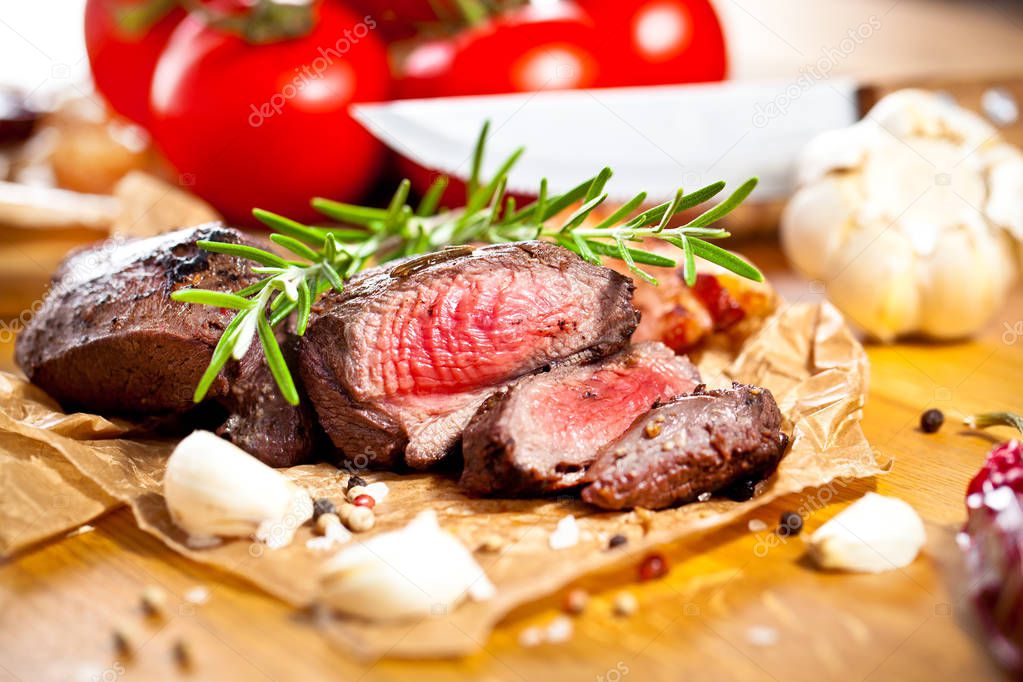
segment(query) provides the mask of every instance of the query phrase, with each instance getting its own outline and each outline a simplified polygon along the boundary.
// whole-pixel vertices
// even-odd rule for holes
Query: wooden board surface
[[[929,524],[929,552],[905,570],[875,577],[818,573],[805,562],[801,539],[783,541],[770,532],[750,533],[745,522],[665,550],[673,568],[667,579],[637,585],[633,565],[586,579],[579,584],[595,595],[568,642],[525,649],[516,641],[523,628],[556,618],[562,594],[517,610],[471,658],[450,662],[359,661],[329,648],[306,623],[307,618],[243,584],[173,554],[157,540],[138,530],[127,510],[116,511],[96,521],[95,530],[51,543],[0,565],[0,682],[47,680],[241,679],[246,680],[440,680],[460,677],[485,680],[776,680],[995,679],[998,673],[965,629],[970,609],[956,574],[953,530],[964,520],[963,489],[990,446],[990,439],[961,432],[955,416],[982,410],[1023,408],[1023,292],[1019,291],[986,333],[973,342],[948,345],[908,344],[869,348],[873,381],[863,427],[881,456],[896,458],[892,473],[879,479],[839,484],[786,499],[751,516],[774,526],[782,510],[802,510],[809,532],[868,489],[909,500]],[[820,295],[787,271],[772,246],[747,249],[792,302]],[[139,595],[146,586],[160,586],[170,597],[166,619],[145,619],[139,609]],[[928,407],[941,407],[950,417],[940,434],[924,435],[915,428],[921,411]],[[139,647],[131,658],[115,652],[111,632],[121,622],[133,627]],[[639,612],[627,620],[611,615],[612,598],[625,589],[639,600]],[[171,652],[178,639],[192,647],[194,664],[188,669],[178,667]],[[207,604],[193,607],[183,596],[198,585],[211,592]],[[11,343],[0,344],[0,367],[11,369]]]

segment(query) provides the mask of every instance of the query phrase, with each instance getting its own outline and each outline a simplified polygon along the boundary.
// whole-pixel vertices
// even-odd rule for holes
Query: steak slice
[[[402,461],[415,469],[428,466],[444,458],[482,402],[498,388],[519,377],[561,363],[601,357],[624,346],[639,320],[631,301],[633,282],[611,270],[587,263],[568,250],[549,243],[527,242],[479,247],[461,247],[388,265],[357,278],[342,291],[326,295],[315,309],[302,342],[301,365],[303,380],[328,435],[348,459],[379,467],[394,467]]]
[[[488,397],[463,434],[462,448],[464,467],[460,483],[465,489],[479,495],[500,494],[520,495],[552,492],[580,484],[587,468],[603,448],[623,434],[632,422],[658,402],[692,391],[700,381],[696,366],[658,342],[634,345],[613,356],[593,363],[558,367],[546,373],[526,377]]]
[[[193,392],[231,315],[230,311],[172,301],[169,294],[183,286],[234,291],[255,281],[243,259],[207,252],[194,245],[198,239],[247,244],[239,232],[213,223],[144,239],[112,240],[74,252],[59,267],[44,303],[17,339],[15,358],[27,377],[68,409],[147,419],[148,424],[169,423],[171,417],[194,412]],[[229,412],[220,433],[262,460],[277,467],[298,463],[310,454],[316,422],[309,407],[293,408],[279,396],[257,342],[240,363],[231,363],[213,383],[207,396]]]
[[[781,415],[773,396],[765,389],[733,383],[732,389],[706,391],[702,389],[655,408],[637,419],[624,435],[606,448],[587,472],[588,486],[582,490],[583,500],[600,507],[613,510],[636,507],[659,509],[695,500],[701,494],[714,492],[741,478],[770,472],[781,459],[788,444],[788,437],[780,431]]]

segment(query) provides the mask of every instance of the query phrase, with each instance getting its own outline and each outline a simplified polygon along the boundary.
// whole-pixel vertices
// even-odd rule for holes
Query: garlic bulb
[[[878,573],[904,567],[913,562],[925,542],[925,532],[923,522],[913,508],[902,500],[871,493],[866,495],[819,528],[808,541],[810,555],[821,568],[872,573]]]
[[[168,460],[163,483],[164,495],[172,520],[190,535],[190,544],[197,546],[216,542],[219,537],[256,537],[271,546],[283,546],[289,543],[295,530],[312,517],[312,501],[307,492],[274,470],[231,443],[207,431],[195,431],[179,443]]]
[[[847,128],[822,134],[808,144],[799,163],[799,189],[782,214],[781,241],[789,260],[808,278],[824,282],[829,298],[856,324],[883,342],[915,333],[943,340],[968,336],[986,324],[1001,306],[1017,274],[1013,238],[1023,239],[1023,153],[1000,138],[994,128],[980,117],[932,93],[906,89],[883,98],[861,122]]]
[[[434,511],[424,511],[399,530],[376,535],[364,541],[348,546],[325,564],[322,576],[323,599],[326,603],[339,612],[372,620],[392,621],[445,613],[467,596],[479,601],[493,597],[494,587],[469,551],[454,536],[440,528]]]

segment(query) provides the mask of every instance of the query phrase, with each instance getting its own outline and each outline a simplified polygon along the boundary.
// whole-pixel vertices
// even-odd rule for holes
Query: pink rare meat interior
[[[400,309],[388,318],[389,328],[377,335],[369,365],[380,368],[383,394],[395,397],[461,392],[495,385],[520,372],[523,364],[541,348],[557,342],[557,336],[573,333],[574,320],[585,314],[557,286],[550,288],[525,286],[517,280],[524,275],[511,270],[499,270],[469,279],[458,275],[433,287],[421,289],[416,296],[403,301]]]
[[[563,451],[589,450],[599,448],[624,433],[636,417],[650,409],[655,401],[667,399],[691,390],[695,386],[691,374],[668,362],[646,367],[627,367],[620,365],[610,365],[581,380],[567,381],[553,388],[550,392],[535,396],[531,403],[531,415],[536,424],[546,424],[546,433],[552,450]]]

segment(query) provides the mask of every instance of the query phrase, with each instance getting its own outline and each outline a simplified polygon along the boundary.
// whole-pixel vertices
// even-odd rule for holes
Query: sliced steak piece
[[[239,232],[213,223],[146,239],[112,240],[71,253],[55,275],[44,303],[17,339],[16,360],[29,379],[69,409],[132,417],[170,417],[194,410],[192,395],[222,331],[231,318],[230,311],[172,301],[169,294],[180,288],[193,287],[232,291],[255,281],[244,261],[233,257],[209,253],[194,245],[200,239],[234,243],[245,241]],[[310,407],[293,408],[279,396],[257,342],[241,362],[230,364],[213,383],[208,395],[230,413],[221,431],[251,453],[274,466],[300,463],[311,451],[315,422]]]
[[[492,393],[513,379],[559,363],[596,358],[618,350],[627,342],[639,319],[631,303],[632,281],[608,269],[591,265],[559,246],[535,241],[475,248],[464,247],[400,262],[365,274],[341,291],[326,295],[314,311],[302,342],[301,365],[303,379],[327,433],[347,458],[380,467],[404,463],[420,469],[439,461],[454,444],[478,407]]]
[[[783,455],[788,443],[788,437],[780,431],[781,414],[769,390],[734,383],[732,389],[695,392],[655,408],[637,419],[624,435],[606,448],[587,472],[586,479],[590,483],[582,492],[583,500],[600,507],[613,510],[636,507],[659,509],[695,500],[700,494],[714,492],[743,477],[765,474],[774,468]]]
[[[696,366],[658,342],[635,345],[615,355],[592,363],[564,366],[522,379],[488,397],[463,434],[462,450],[464,463],[460,484],[474,494],[542,494],[578,485],[599,452],[609,443],[621,436],[637,417],[647,412],[655,403],[692,391],[700,381]]]

